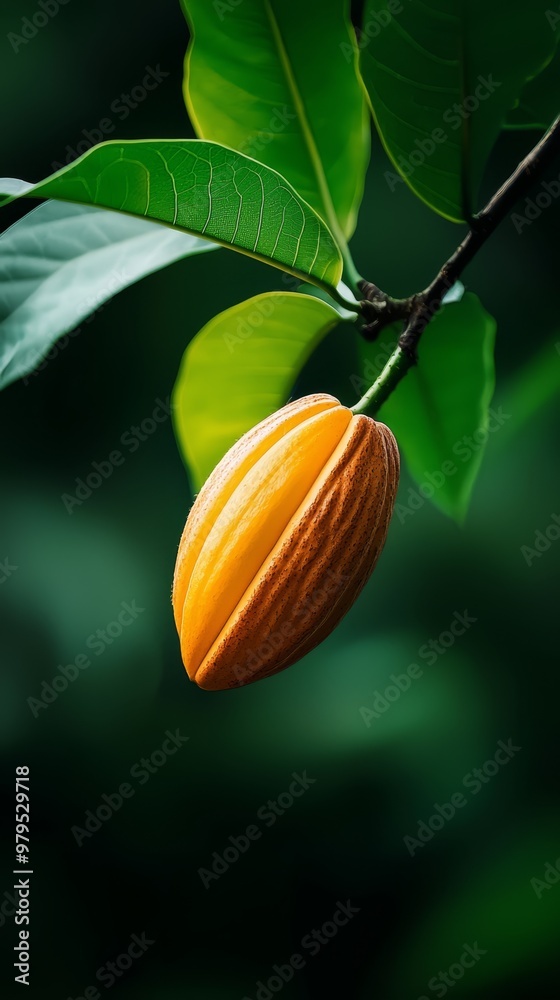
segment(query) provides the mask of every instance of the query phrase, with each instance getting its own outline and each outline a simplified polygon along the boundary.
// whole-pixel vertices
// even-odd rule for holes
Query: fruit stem
[[[403,350],[398,346],[391,355],[382,371],[375,381],[356,405],[351,408],[354,414],[365,414],[373,417],[409,369],[416,362]]]

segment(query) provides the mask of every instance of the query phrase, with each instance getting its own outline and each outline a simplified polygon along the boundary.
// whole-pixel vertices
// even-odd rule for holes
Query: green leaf
[[[489,426],[489,409],[494,387],[493,351],[495,335],[495,321],[484,309],[475,295],[467,292],[461,300],[444,305],[427,327],[419,346],[419,362],[405,377],[379,411],[379,418],[393,430],[412,476],[420,484],[427,484],[427,494],[433,490],[432,502],[461,524],[466,514],[470,497],[482,459]],[[376,345],[363,344],[359,347],[366,361],[376,356]]]
[[[455,222],[470,218],[476,209],[478,191],[487,160],[510,109],[517,103],[525,85],[551,58],[555,45],[554,33],[546,18],[547,0],[537,0],[529,5],[525,0],[442,0],[430,5],[421,0],[406,0],[395,15],[387,12],[387,0],[370,0],[366,5],[361,43],[361,69],[380,136],[393,163],[410,188],[438,213]],[[386,178],[392,191],[401,178],[389,171]]]
[[[143,277],[181,258],[216,248],[215,244],[157,225],[152,222],[94,208],[49,201],[30,212],[0,237],[0,389],[29,373],[45,355],[57,338],[70,331],[118,292]]]
[[[191,235],[200,236],[249,255],[330,289],[339,283],[342,271],[341,254],[330,231],[314,211],[280,174],[248,157],[214,143],[197,140],[135,140],[103,143],[91,149],[71,164],[24,192],[22,196],[45,197],[102,207],[161,222]],[[18,196],[2,189],[0,181],[0,193],[10,193],[9,201]]]
[[[241,4],[211,3],[206,0],[183,0],[183,6],[193,34],[185,62],[185,102],[198,135],[233,147],[278,170],[328,223],[340,242],[352,234],[362,196],[369,153],[369,128],[364,97],[357,73],[357,45],[349,20],[347,0],[244,0]]]
[[[341,319],[336,310],[318,298],[297,293],[270,292],[258,295],[215,316],[195,337],[185,352],[173,394],[174,424],[179,447],[190,470],[196,491],[228,449],[247,431],[286,402],[295,380],[309,356],[324,337]]]
[[[520,96],[518,104],[508,115],[506,122],[506,129],[547,129],[560,112],[560,48],[557,48],[555,56],[547,66],[535,77],[526,84]]]

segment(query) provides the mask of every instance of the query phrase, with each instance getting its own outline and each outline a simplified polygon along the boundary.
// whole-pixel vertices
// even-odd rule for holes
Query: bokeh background
[[[464,277],[498,323],[496,398],[510,418],[490,439],[466,524],[461,530],[426,502],[403,523],[394,518],[385,552],[369,585],[338,631],[303,662],[269,681],[232,692],[206,693],[187,683],[168,600],[176,548],[192,496],[168,420],[71,515],[60,497],[118,446],[122,434],[151,415],[157,398],[168,398],[187,342],[214,313],[260,291],[282,287],[281,273],[226,250],[180,262],[116,296],[33,376],[1,393],[0,557],[18,568],[0,585],[1,715],[3,822],[0,879],[1,996],[19,995],[11,977],[15,931],[11,914],[14,765],[30,765],[32,799],[32,995],[54,1000],[106,994],[138,1000],[268,998],[266,981],[298,951],[306,962],[281,989],[285,997],[409,1000],[424,997],[555,997],[560,884],[537,885],[559,858],[557,604],[558,540],[528,565],[521,550],[560,513],[555,394],[542,389],[559,381],[557,203],[519,235],[508,218]],[[108,115],[111,102],[140,83],[149,65],[170,74],[117,128],[112,138],[192,136],[180,93],[187,30],[177,2],[142,8],[130,1],[69,2],[16,54],[6,37],[37,4],[6,1],[2,14],[2,174],[38,181]],[[425,285],[464,232],[426,209],[402,184],[391,194],[383,175],[390,165],[375,138],[366,194],[353,250],[360,270],[393,294],[407,294]],[[334,331],[305,370],[294,394],[326,389],[354,403],[350,378],[358,366],[348,331]],[[484,191],[491,193],[537,137],[516,131],[502,137],[488,167]],[[79,846],[71,830],[128,780],[135,794]],[[47,707],[33,712],[30,703],[64,666],[88,651],[92,664]],[[254,823],[262,836],[206,888],[200,873]],[[461,790],[467,801],[412,857],[405,840]],[[86,642],[132,601],[145,610],[97,657]],[[418,652],[466,610],[477,621],[430,665]],[[363,712],[415,661],[424,672],[378,719]],[[500,740],[520,748],[474,795],[462,782],[493,757]],[[314,953],[300,942],[349,901],[357,913]],[[189,739],[142,783],[133,767],[162,747],[168,729]],[[272,824],[259,809],[288,790],[294,772],[314,781]],[[132,933],[154,942],[120,975],[96,974],[128,949]],[[462,975],[464,944],[485,953]],[[523,368],[539,355],[533,382],[523,381]],[[405,503],[412,482],[404,472],[400,491]],[[10,208],[3,214],[7,225],[22,210]]]

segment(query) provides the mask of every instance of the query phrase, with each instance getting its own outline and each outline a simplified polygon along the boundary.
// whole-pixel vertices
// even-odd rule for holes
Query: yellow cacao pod
[[[294,663],[321,642],[340,621],[366,583],[384,544],[398,486],[399,456],[393,433],[383,424],[363,415],[355,415],[331,395],[315,394],[290,403],[249,431],[229,450],[203,486],[189,514],[180,543],[174,577],[172,601],[184,665],[191,680],[208,691],[232,688],[272,675]]]

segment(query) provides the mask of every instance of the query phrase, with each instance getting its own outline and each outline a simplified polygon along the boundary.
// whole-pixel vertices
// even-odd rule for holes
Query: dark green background
[[[556,576],[560,541],[528,567],[521,552],[560,510],[553,403],[525,421],[510,387],[525,363],[547,344],[548,366],[558,373],[557,204],[519,236],[508,218],[464,278],[498,322],[496,407],[501,403],[511,419],[491,438],[463,531],[426,503],[402,524],[395,518],[375,576],[338,631],[303,662],[272,680],[233,692],[206,694],[186,681],[168,601],[176,548],[192,497],[168,420],[71,516],[60,497],[117,447],[122,433],[150,415],[157,397],[169,396],[186,343],[213,314],[259,291],[283,287],[280,272],[225,250],[176,264],[116,297],[36,375],[1,394],[2,470],[0,555],[19,567],[0,587],[3,830],[0,896],[10,891],[13,854],[13,767],[26,762],[32,770],[32,995],[51,1000],[81,997],[100,967],[126,950],[132,932],[156,942],[114,985],[115,997],[217,1000],[256,997],[257,985],[301,948],[302,937],[331,918],[341,899],[360,911],[283,989],[284,996],[404,999],[438,995],[427,982],[460,958],[465,941],[488,952],[449,992],[455,997],[553,997],[560,907],[560,884],[537,896],[530,883],[560,856],[557,733]],[[2,174],[38,181],[107,114],[112,101],[141,82],[147,64],[170,75],[110,136],[131,138],[192,135],[181,98],[182,59],[188,35],[178,4],[80,3],[75,0],[15,54],[6,38],[37,5],[6,3],[2,18]],[[358,267],[388,291],[403,295],[424,286],[463,231],[437,218],[402,185],[391,195],[383,176],[389,165],[376,140],[355,250]],[[114,619],[122,601],[134,600],[146,611],[36,719],[26,701],[85,647],[88,636]],[[70,829],[127,779],[132,765],[161,747],[167,728],[190,741],[148,780],[98,832],[78,847]],[[463,787],[464,776],[493,756],[498,741],[510,739],[522,749],[411,859],[402,839]],[[465,609],[478,621],[368,729],[359,712],[400,673]],[[337,331],[322,346],[295,391],[333,391],[349,403],[358,362],[348,332]],[[263,836],[206,891],[197,872],[255,821]],[[499,142],[485,178],[485,193],[492,192],[537,137],[510,132]],[[316,783],[270,828],[256,818],[258,808],[287,789],[293,772],[306,772]],[[19,996],[12,980],[13,921],[0,918],[1,996]],[[404,472],[400,499],[406,502],[411,482]]]

